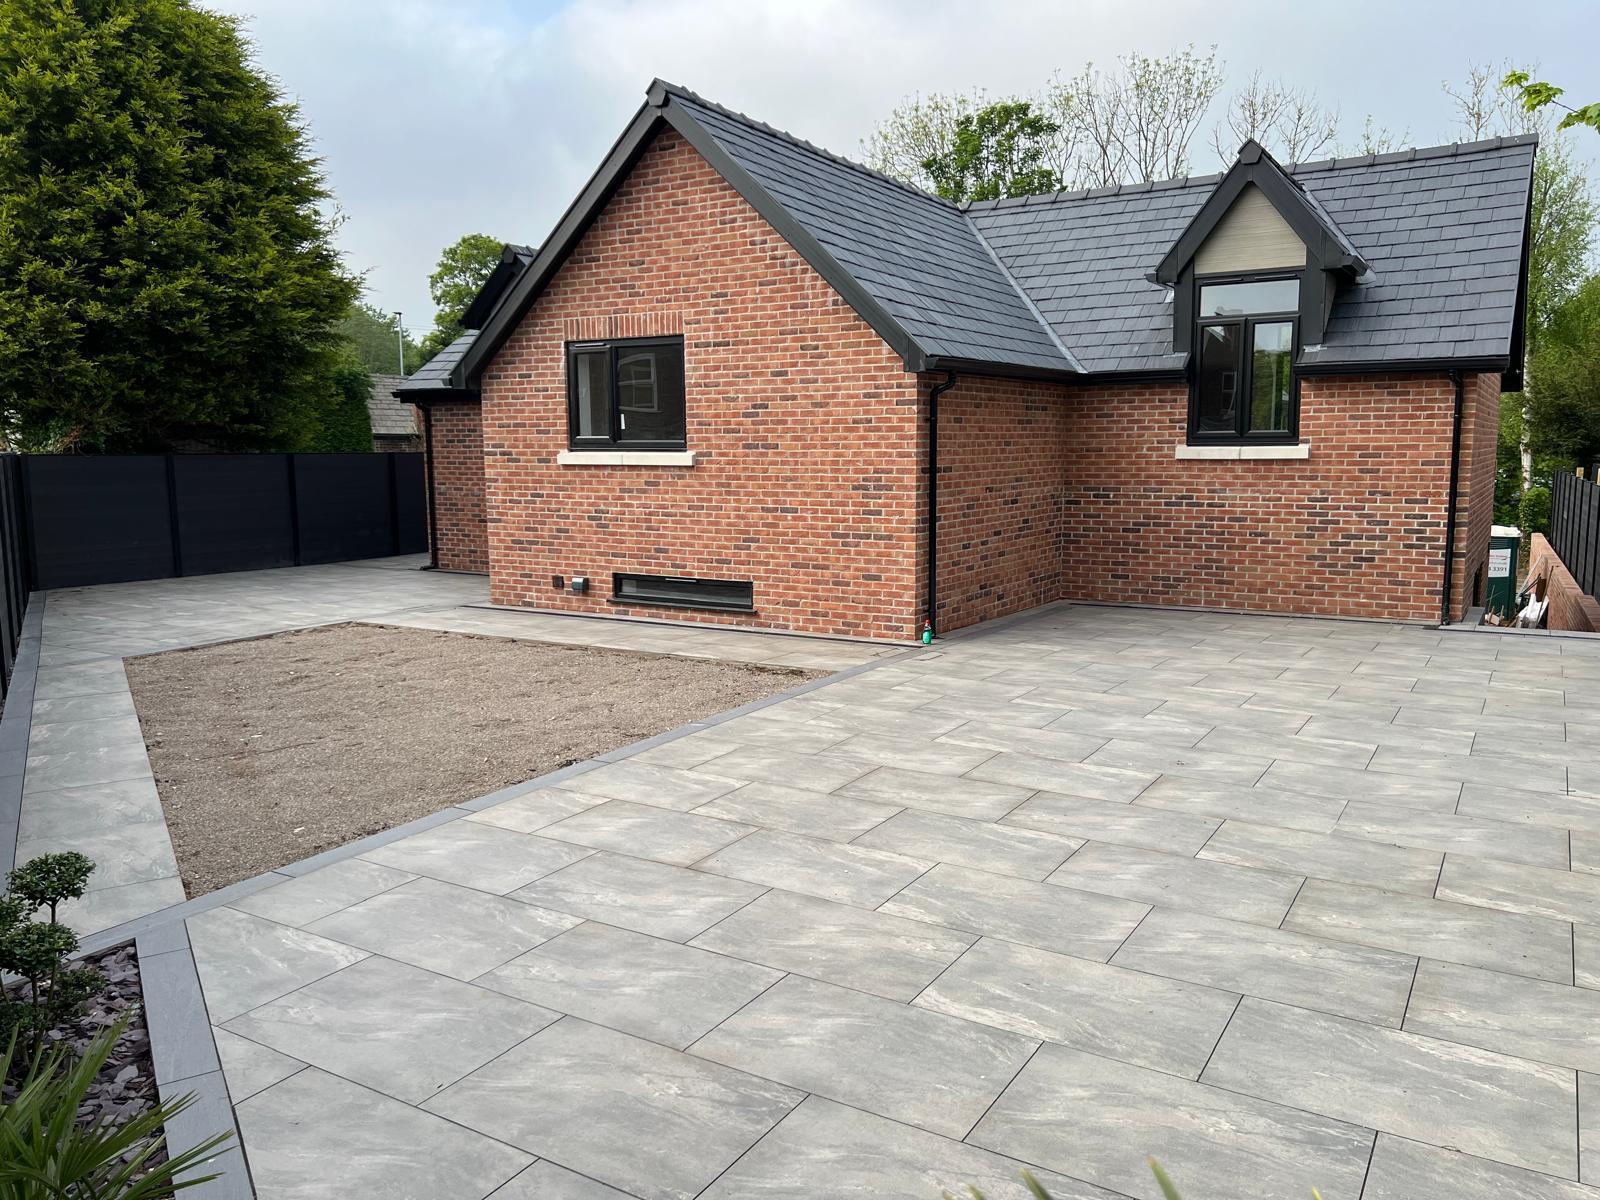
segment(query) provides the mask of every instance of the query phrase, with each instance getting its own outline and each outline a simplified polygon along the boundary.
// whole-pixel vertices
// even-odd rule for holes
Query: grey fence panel
[[[35,587],[47,589],[165,577],[179,573],[175,559],[166,455],[98,457],[29,454],[22,459],[29,524],[32,573]]]
[[[1600,485],[1568,473],[1557,473],[1552,480],[1551,545],[1585,594],[1595,596],[1600,585]]]
[[[173,506],[176,517],[182,574],[190,575],[291,566],[296,562],[296,544],[289,456],[276,454],[250,455],[199,454],[173,456]]]

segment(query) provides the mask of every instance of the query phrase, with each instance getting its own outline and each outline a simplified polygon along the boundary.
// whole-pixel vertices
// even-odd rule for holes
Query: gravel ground
[[[129,659],[127,671],[186,890],[191,897],[793,686],[817,673],[369,625],[345,625]]]

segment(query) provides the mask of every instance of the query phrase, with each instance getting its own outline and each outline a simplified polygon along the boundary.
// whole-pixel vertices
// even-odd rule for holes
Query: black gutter
[[[1464,381],[1460,371],[1452,370],[1450,376],[1454,384],[1454,411],[1452,435],[1451,462],[1441,609],[1441,625],[1449,625],[1451,621],[1451,600],[1454,578],[1455,533],[1457,510],[1457,493],[1459,484],[1461,431],[1464,401]]]
[[[954,370],[947,370],[945,380],[930,387],[929,398],[928,492],[927,540],[927,585],[926,628],[932,631],[936,608],[937,582],[937,542],[938,508],[937,504],[938,468],[938,402],[941,395],[955,385],[958,376]]]
[[[439,566],[434,464],[434,449],[432,439],[431,409],[426,405],[417,405],[422,417],[425,459],[426,506],[429,532],[430,569],[435,569]]]

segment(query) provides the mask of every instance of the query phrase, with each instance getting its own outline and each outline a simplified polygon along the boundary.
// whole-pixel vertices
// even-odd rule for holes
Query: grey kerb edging
[[[19,832],[23,789],[41,644],[45,598],[42,592],[33,592],[23,618],[20,637],[0,725],[0,876],[14,868]]]
[[[253,1200],[254,1192],[187,934],[187,918],[318,869],[483,810],[527,792],[545,787],[852,677],[920,652],[910,648],[815,679],[716,715],[637,742],[341,846],[86,937],[80,951],[87,956],[132,939],[138,951],[145,1011],[158,1090],[163,1098],[192,1093],[194,1102],[167,1125],[168,1151],[176,1156],[225,1128],[234,1135],[227,1149],[211,1160],[205,1171],[220,1170],[220,1177],[184,1193],[196,1200]],[[13,706],[8,702],[0,737],[3,746]],[[32,669],[37,670],[38,628],[32,638]],[[26,705],[24,711],[32,714],[32,676],[30,672]],[[21,773],[13,781],[20,812]],[[21,752],[25,759],[27,738],[23,730]],[[28,612],[42,611],[42,597]],[[16,820],[12,819],[13,851]]]

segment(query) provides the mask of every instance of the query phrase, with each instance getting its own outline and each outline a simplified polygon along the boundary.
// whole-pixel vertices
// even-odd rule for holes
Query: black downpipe
[[[425,461],[426,510],[428,518],[430,569],[438,569],[439,564],[434,465],[434,448],[432,438],[431,405],[418,405],[422,418]]]
[[[1452,370],[1449,375],[1454,384],[1454,412],[1452,434],[1451,461],[1442,595],[1441,600],[1441,625],[1449,625],[1451,621],[1451,600],[1454,578],[1454,562],[1458,488],[1459,484],[1461,435],[1464,401],[1464,384],[1462,372]]]
[[[956,384],[957,375],[954,370],[948,370],[943,381],[932,386],[929,393],[928,498],[927,539],[927,600],[925,620],[925,629],[932,632],[936,609],[938,546],[938,413],[940,396]]]

